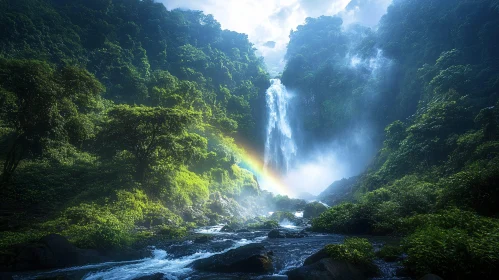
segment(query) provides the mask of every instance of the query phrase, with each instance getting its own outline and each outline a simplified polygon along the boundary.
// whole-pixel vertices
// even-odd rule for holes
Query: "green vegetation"
[[[354,237],[352,238],[346,238],[343,244],[331,244],[326,246],[325,249],[326,253],[334,260],[345,261],[352,264],[359,265],[367,269],[371,275],[376,275],[377,271],[377,268],[374,264],[375,255],[373,247],[371,243],[367,239]]]
[[[293,222],[297,221],[297,219],[295,215],[293,213],[289,212],[275,211],[270,217],[270,219],[275,221],[277,222],[281,222],[285,220],[288,220],[289,222]]]
[[[248,229],[259,230],[266,230],[275,229],[279,227],[278,221],[270,220],[269,221],[265,221],[261,222],[248,224],[247,227]]]
[[[270,82],[261,58],[256,56],[252,45],[245,35],[225,30],[212,17],[196,11],[169,11],[161,4],[153,1],[127,0],[68,1],[36,0],[20,1],[0,1],[0,25],[5,26],[0,35],[0,158],[4,164],[1,173],[2,216],[0,222],[1,250],[13,244],[33,240],[50,233],[60,233],[80,247],[103,249],[127,246],[147,237],[180,238],[194,225],[214,223],[237,212],[222,212],[209,208],[221,197],[234,203],[243,195],[260,196],[260,190],[252,174],[238,166],[240,155],[244,152],[235,145],[234,138],[244,138],[257,151],[261,149],[264,118],[265,92]]]
[[[378,31],[356,27],[341,29],[341,19],[328,17],[310,19],[292,35],[288,54],[289,62],[282,78],[289,87],[297,89],[305,101],[312,94],[316,101],[303,103],[306,112],[321,112],[306,117],[304,126],[310,130],[307,137],[327,139],[347,128],[361,116],[370,117],[373,126],[386,127],[382,147],[367,170],[351,188],[353,193],[344,202],[331,208],[312,222],[315,231],[357,234],[391,234],[405,236],[403,251],[409,256],[404,263],[409,272],[417,276],[434,273],[445,278],[490,278],[497,267],[497,236],[499,153],[499,114],[497,52],[497,19],[499,11],[494,1],[400,1],[395,1],[381,21]],[[372,74],[366,79],[361,70],[367,60],[376,58],[383,73],[396,73],[396,81]],[[372,98],[375,106],[363,107],[362,99],[370,94],[369,87],[374,87],[379,94]],[[361,61],[354,68],[350,63],[351,56]],[[397,253],[381,251],[381,255],[389,256]]]
[[[309,219],[318,217],[321,214],[327,210],[327,209],[328,208],[321,203],[317,202],[313,202],[306,205],[304,210],[303,217]]]
[[[0,252],[7,255],[12,244],[31,241],[51,233],[60,233],[80,247],[104,250],[127,247],[150,238],[175,239],[184,237],[192,227],[229,221],[236,229],[245,224],[249,229],[274,229],[284,219],[295,221],[293,211],[304,210],[306,218],[319,216],[311,222],[314,231],[351,234],[402,235],[402,247],[382,247],[377,256],[394,261],[403,253],[407,255],[403,266],[414,276],[434,273],[449,279],[492,278],[499,267],[499,4],[497,0],[395,0],[376,30],[356,25],[347,27],[339,17],[310,18],[291,35],[282,81],[295,96],[296,111],[304,114],[292,120],[303,134],[299,141],[310,144],[305,150],[338,140],[360,128],[369,127],[369,140],[381,147],[365,173],[352,180],[345,180],[326,194],[337,204],[326,210],[323,205],[261,191],[252,173],[239,164],[244,151],[234,141],[240,139],[257,152],[262,152],[265,117],[265,91],[269,85],[269,75],[246,35],[224,30],[213,17],[198,11],[169,10],[152,0],[4,0],[0,4],[0,158],[3,164],[0,176]],[[325,247],[332,258],[372,267],[375,255],[372,246],[365,239],[349,238],[342,244]],[[255,208],[270,204],[277,211],[270,219],[256,219],[246,224],[243,217]],[[361,166],[364,159],[354,159]]]

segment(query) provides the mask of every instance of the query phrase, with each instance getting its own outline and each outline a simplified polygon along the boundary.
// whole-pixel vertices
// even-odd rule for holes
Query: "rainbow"
[[[238,155],[238,166],[251,172],[258,178],[258,182],[262,189],[269,191],[275,194],[286,195],[293,198],[293,193],[286,186],[278,174],[274,171],[264,167],[264,160],[261,154],[252,149],[250,145],[244,144],[244,140],[235,140],[234,138],[225,136],[225,135],[213,133],[211,136],[213,140],[226,146],[231,149],[234,153]]]

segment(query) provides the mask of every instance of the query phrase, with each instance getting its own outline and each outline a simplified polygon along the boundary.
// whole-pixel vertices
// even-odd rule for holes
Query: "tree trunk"
[[[23,145],[19,143],[19,137],[14,143],[7,155],[7,157],[5,161],[4,166],[2,177],[3,182],[8,182],[17,168],[24,155],[24,149]]]

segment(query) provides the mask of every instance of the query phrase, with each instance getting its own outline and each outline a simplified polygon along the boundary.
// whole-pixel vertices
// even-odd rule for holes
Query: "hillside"
[[[316,231],[355,234],[407,235],[404,245],[409,258],[403,263],[413,276],[431,272],[448,279],[456,279],[460,276],[491,277],[490,270],[497,266],[498,251],[492,248],[499,244],[497,209],[499,169],[499,58],[498,21],[499,11],[497,1],[397,1],[393,2],[376,30],[360,27],[342,28],[342,19],[333,17],[309,19],[292,34],[287,56],[289,61],[283,75],[283,83],[299,92],[300,104],[308,113],[303,120],[309,142],[315,139],[332,139],[357,124],[375,127],[381,148],[365,171],[351,188],[350,198],[356,201],[336,205],[312,223]]]
[[[35,0],[18,1],[0,1],[0,91],[0,156],[5,165],[2,171],[2,246],[34,239],[51,232],[62,233],[79,246],[95,248],[124,246],[159,229],[173,236],[185,233],[185,228],[245,217],[253,210],[250,200],[243,209],[236,201],[242,194],[258,196],[261,192],[253,174],[237,166],[244,151],[235,144],[235,138],[246,139],[246,144],[257,151],[261,150],[265,100],[264,94],[270,80],[261,58],[257,57],[246,35],[220,29],[220,24],[212,17],[196,11],[167,10],[163,5],[152,1],[103,0],[81,1]],[[137,232],[137,226],[142,226],[145,230]],[[221,203],[227,207],[219,209]]]

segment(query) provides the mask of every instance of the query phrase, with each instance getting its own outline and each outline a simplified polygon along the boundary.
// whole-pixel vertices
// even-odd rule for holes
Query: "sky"
[[[385,12],[392,0],[157,0],[163,3],[169,10],[177,8],[185,9],[200,10],[208,14],[212,14],[221,24],[223,29],[227,29],[238,32],[247,34],[250,40],[258,50],[258,53],[264,57],[270,72],[276,74],[282,70],[285,64],[284,57],[289,39],[290,32],[305,22],[306,17],[318,17],[324,15],[340,15],[344,20],[345,24],[356,22],[367,26],[374,27]],[[275,42],[275,46],[267,44],[269,42]]]

